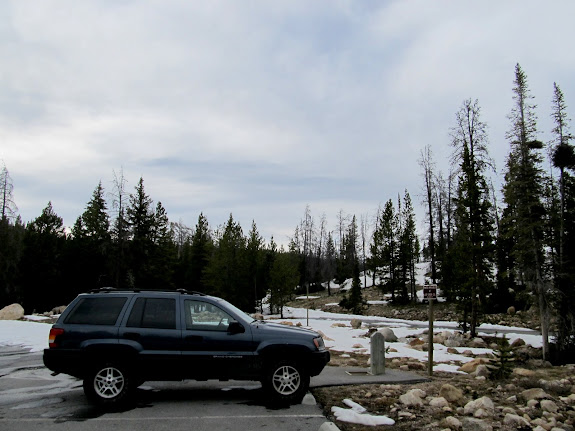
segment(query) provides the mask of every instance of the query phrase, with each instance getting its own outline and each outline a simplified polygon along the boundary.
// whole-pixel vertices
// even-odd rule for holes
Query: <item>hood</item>
[[[310,329],[307,329],[302,327],[290,326],[277,323],[271,323],[268,321],[259,321],[252,323],[252,326],[262,331],[269,331],[275,334],[282,334],[286,336],[296,336],[299,334],[303,335],[307,335],[313,338],[321,336],[317,332]]]

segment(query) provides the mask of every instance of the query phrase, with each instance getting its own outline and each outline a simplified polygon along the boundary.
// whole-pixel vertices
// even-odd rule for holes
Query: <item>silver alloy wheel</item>
[[[283,395],[291,395],[295,393],[300,386],[301,382],[301,378],[300,374],[298,370],[292,366],[288,365],[282,365],[276,369],[272,377],[272,382],[274,389],[278,394]]]
[[[123,373],[117,368],[109,366],[98,371],[94,378],[94,390],[97,395],[102,398],[109,399],[116,397],[124,391],[125,379]]]

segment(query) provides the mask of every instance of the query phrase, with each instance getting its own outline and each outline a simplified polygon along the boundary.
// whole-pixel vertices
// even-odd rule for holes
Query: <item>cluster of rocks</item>
[[[414,420],[423,415],[434,418],[434,425],[444,431],[491,431],[495,429],[515,429],[539,431],[573,431],[575,420],[575,387],[567,381],[558,383],[569,387],[570,395],[556,397],[548,394],[543,388],[520,389],[513,383],[495,388],[496,391],[516,394],[508,397],[498,404],[490,397],[485,395],[474,399],[468,399],[462,390],[450,384],[443,384],[436,395],[419,388],[411,389],[399,396],[398,401],[390,407],[390,414],[398,420]],[[390,390],[397,390],[397,386],[382,386],[382,395],[391,395]]]
[[[0,310],[0,320],[20,320],[25,318],[25,309],[19,304],[15,303],[4,307]],[[53,318],[59,315],[65,310],[66,306],[60,306],[54,308],[50,311],[39,314],[35,313],[35,315],[49,318]]]

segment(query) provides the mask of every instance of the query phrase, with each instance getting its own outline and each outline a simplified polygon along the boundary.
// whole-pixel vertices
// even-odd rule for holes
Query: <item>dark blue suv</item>
[[[222,299],[197,293],[148,291],[118,291],[107,289],[79,295],[65,310],[50,331],[49,348],[44,351],[44,364],[52,371],[71,375],[83,379],[84,394],[91,400],[102,405],[113,405],[126,401],[134,389],[147,380],[217,380],[260,380],[264,388],[275,400],[286,403],[298,402],[308,389],[310,376],[318,375],[329,361],[330,356],[320,335],[314,331],[256,320]]]

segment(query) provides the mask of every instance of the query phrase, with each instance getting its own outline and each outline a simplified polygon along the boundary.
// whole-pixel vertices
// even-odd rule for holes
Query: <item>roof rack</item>
[[[136,293],[145,292],[158,292],[175,293],[195,295],[202,296],[207,296],[206,294],[201,292],[195,291],[190,291],[186,289],[182,288],[176,289],[139,289],[139,288],[119,290],[113,287],[101,287],[90,290],[89,293],[99,293],[122,292]]]
[[[186,289],[180,288],[175,291],[178,292],[182,294],[190,294],[202,296],[207,296],[207,295],[201,292],[195,291],[189,291]]]
[[[102,288],[98,288],[90,290],[89,293],[93,293],[108,292],[112,292],[117,290],[116,288],[112,287],[100,287]]]

